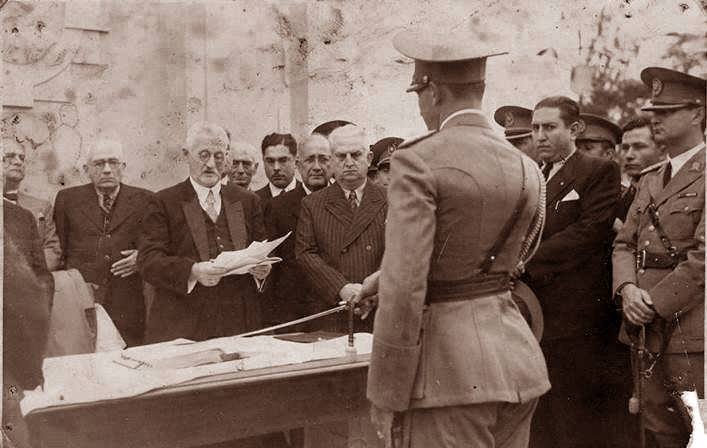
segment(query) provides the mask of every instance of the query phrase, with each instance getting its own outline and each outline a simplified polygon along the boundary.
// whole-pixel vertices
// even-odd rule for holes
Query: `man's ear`
[[[427,88],[431,90],[430,91],[432,96],[432,104],[436,106],[437,105],[439,105],[443,98],[443,92],[439,85],[437,85],[434,81],[430,81],[430,82]]]
[[[373,158],[373,152],[369,150],[368,149],[367,156],[367,166],[370,166],[372,162]]]
[[[581,134],[583,133],[586,127],[585,122],[581,119],[572,123],[571,123],[570,127],[569,127],[571,139],[574,140]]]
[[[705,107],[695,107],[692,116],[692,123],[696,125],[701,125],[701,124],[705,119]]]

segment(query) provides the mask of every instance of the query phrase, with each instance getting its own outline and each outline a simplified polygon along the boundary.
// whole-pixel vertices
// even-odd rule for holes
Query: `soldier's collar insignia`
[[[653,97],[657,97],[661,92],[663,88],[663,84],[661,80],[655,77],[652,81],[652,95]]]

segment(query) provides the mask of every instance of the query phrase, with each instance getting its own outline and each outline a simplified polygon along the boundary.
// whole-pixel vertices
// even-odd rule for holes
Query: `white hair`
[[[257,162],[259,154],[258,150],[251,144],[244,141],[237,141],[230,144],[230,148],[231,153],[235,153],[237,151],[242,151],[247,153],[251,158],[253,162]]]
[[[315,133],[316,134],[309,135],[299,142],[298,147],[298,156],[300,155],[304,148],[317,143],[322,143],[326,145],[331,151],[331,145],[329,139],[321,134]]]
[[[337,144],[345,143],[349,145],[353,143],[360,143],[365,150],[364,152],[369,151],[369,147],[366,143],[366,135],[365,130],[361,127],[352,124],[340,127],[336,129],[329,135],[328,140],[331,146],[332,150],[337,147]]]
[[[186,139],[186,149],[190,151],[198,144],[206,140],[215,145],[223,145],[225,149],[229,147],[229,138],[224,128],[215,124],[206,122],[197,122],[188,129]]]
[[[91,146],[86,157],[87,162],[91,162],[94,158],[95,153],[101,150],[109,150],[116,151],[121,162],[125,162],[125,156],[122,144],[118,141],[109,139],[102,138],[97,140],[95,145]]]

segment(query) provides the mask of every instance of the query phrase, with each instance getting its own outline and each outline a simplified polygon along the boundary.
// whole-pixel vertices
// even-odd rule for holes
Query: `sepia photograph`
[[[2,448],[707,448],[705,384],[705,154],[707,102],[707,0],[0,0],[2,51],[0,83],[2,157]]]

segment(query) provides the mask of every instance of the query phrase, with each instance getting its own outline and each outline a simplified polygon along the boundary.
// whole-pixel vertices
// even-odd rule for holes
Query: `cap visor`
[[[680,109],[686,107],[692,106],[692,103],[681,103],[679,104],[650,104],[641,108],[642,111],[667,110],[676,109]]]
[[[532,132],[526,132],[528,133],[523,133],[510,135],[506,135],[505,138],[510,141],[512,140],[516,140],[532,136]]]

